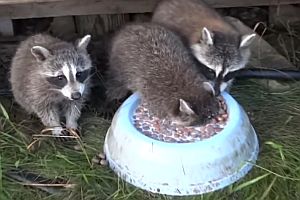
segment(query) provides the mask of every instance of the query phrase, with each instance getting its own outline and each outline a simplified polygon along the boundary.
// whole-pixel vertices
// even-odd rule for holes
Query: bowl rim
[[[237,125],[240,121],[241,113],[242,108],[232,96],[226,92],[221,92],[227,106],[227,110],[228,118],[223,130],[216,134],[208,138],[191,142],[182,143],[172,142],[167,142],[158,140],[145,135],[136,128],[133,123],[133,114],[140,102],[140,96],[138,92],[135,92],[128,98],[124,102],[119,109],[117,113],[119,119],[115,119],[118,120],[122,127],[126,127],[128,133],[132,134],[135,139],[140,140],[147,143],[151,143],[159,146],[163,145],[165,149],[167,147],[174,148],[172,147],[190,148],[188,149],[194,148],[198,148],[200,143],[203,146],[218,142],[218,141],[222,141],[233,133]]]

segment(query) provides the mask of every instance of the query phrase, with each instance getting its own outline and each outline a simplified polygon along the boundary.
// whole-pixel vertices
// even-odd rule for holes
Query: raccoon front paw
[[[54,129],[53,127],[52,134],[53,136],[58,137],[63,136],[62,132],[63,130],[63,128],[61,127],[55,127]]]
[[[77,129],[67,128],[63,130],[62,131],[62,135],[65,136],[60,138],[63,138],[65,140],[70,140],[80,138],[80,131]]]
[[[68,129],[61,127],[55,127],[52,131],[52,133],[55,138],[61,142],[64,142],[72,140],[78,138],[79,134],[79,131],[77,130],[72,129]]]
[[[78,125],[76,121],[75,123],[72,119],[72,121],[67,121],[66,126],[67,129],[71,129],[76,130],[78,129]]]
[[[106,155],[104,153],[100,153],[95,156],[94,157],[92,160],[93,163],[97,165],[103,166],[107,166],[108,165],[108,161],[106,159]]]
[[[67,138],[65,132],[64,134],[64,129],[61,127],[55,127],[52,131],[52,135],[54,136],[56,140],[63,142],[67,140],[69,139]]]

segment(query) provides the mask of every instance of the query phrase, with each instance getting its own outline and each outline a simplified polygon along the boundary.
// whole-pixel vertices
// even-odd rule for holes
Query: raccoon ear
[[[203,85],[204,89],[210,92],[212,92],[213,95],[215,95],[215,90],[213,86],[210,82],[203,82]]]
[[[202,39],[201,39],[205,44],[209,45],[213,45],[213,33],[209,31],[205,26],[202,30],[202,36],[201,34]]]
[[[254,41],[256,34],[254,33],[251,34],[243,35],[241,39],[240,48],[247,47]]]
[[[39,61],[43,61],[47,59],[51,54],[49,50],[41,46],[34,46],[31,48],[31,52],[34,57]]]
[[[186,114],[190,115],[195,114],[194,112],[190,107],[187,102],[182,99],[179,99],[180,103],[179,108],[180,112],[186,113]]]
[[[77,49],[86,50],[87,47],[91,39],[91,35],[87,35],[82,38],[77,40],[76,43],[76,47]]]

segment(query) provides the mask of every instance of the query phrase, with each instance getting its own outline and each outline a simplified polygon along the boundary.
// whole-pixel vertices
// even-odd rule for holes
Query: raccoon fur
[[[52,132],[55,135],[62,135],[61,121],[64,116],[66,120],[66,128],[78,129],[78,120],[81,114],[81,109],[89,93],[89,77],[92,66],[90,58],[86,50],[88,44],[90,40],[91,36],[89,35],[77,40],[75,45],[58,39],[46,34],[38,34],[28,38],[21,42],[12,60],[10,75],[10,81],[15,101],[29,113],[36,114],[45,126],[55,128]]]
[[[177,124],[186,126],[204,123],[209,117],[217,113],[218,109],[217,97],[215,97],[213,88],[204,76],[198,71],[193,58],[178,36],[171,31],[159,25],[148,23],[137,23],[127,25],[120,30],[112,40],[110,56],[110,67],[108,70],[108,75],[109,81],[107,85],[107,96],[111,99],[119,99],[126,95],[128,91],[134,92],[138,92],[141,96],[142,103],[146,103],[151,113],[160,118],[167,118]]]
[[[229,23],[213,9],[209,7],[206,3],[200,0],[164,0],[159,2],[154,10],[152,18],[152,22],[158,23],[171,29],[179,34],[191,49],[197,60],[204,64],[207,68],[202,69],[204,73],[212,82],[217,94],[227,88],[231,81],[228,82],[224,81],[224,77],[229,73],[244,68],[250,57],[250,51],[249,47],[255,37],[254,33],[242,35]]]

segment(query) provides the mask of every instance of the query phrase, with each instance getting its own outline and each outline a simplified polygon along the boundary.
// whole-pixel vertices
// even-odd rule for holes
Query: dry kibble
[[[228,118],[228,114],[226,113],[222,115],[223,119],[227,119]]]
[[[219,122],[222,122],[223,120],[222,116],[217,116],[216,120]]]
[[[149,131],[145,131],[147,130],[143,131],[144,134],[148,136],[152,135],[153,134]]]
[[[177,143],[185,143],[198,141],[209,138],[218,133],[222,131],[226,124],[228,118],[227,107],[223,98],[221,97],[219,101],[220,109],[219,114],[213,117],[205,124],[201,126],[197,126],[189,127],[178,126],[174,124],[170,121],[166,119],[160,119],[152,115],[147,108],[146,104],[139,105],[134,114],[133,119],[134,126],[142,133],[147,136],[157,140],[168,142]]]
[[[211,119],[210,123],[215,124],[217,123],[217,121],[214,117],[213,119]]]
[[[96,164],[99,164],[100,160],[99,158],[95,157],[94,158],[93,157],[91,161]]]
[[[225,110],[221,109],[220,108],[219,114],[221,115],[225,114]],[[222,106],[222,105],[221,104],[221,106]]]
[[[100,163],[100,165],[105,166],[109,165],[108,164],[108,161],[106,160],[101,160]]]
[[[95,164],[104,166],[108,165],[108,161],[106,159],[106,155],[104,153],[100,153],[98,154],[94,157],[93,157],[91,161]]]
[[[106,159],[106,155],[104,153],[100,153],[99,152],[98,157],[102,159]]]
[[[223,128],[222,128],[217,127],[213,129],[217,132],[219,132],[223,130]]]

